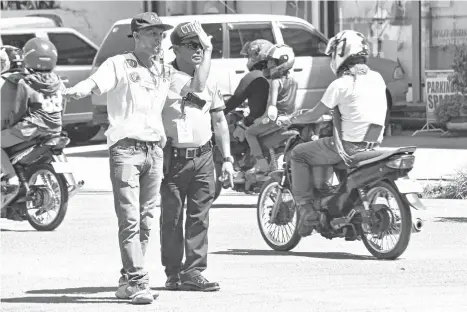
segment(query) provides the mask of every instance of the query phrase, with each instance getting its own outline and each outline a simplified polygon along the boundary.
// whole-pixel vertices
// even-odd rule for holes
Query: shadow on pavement
[[[304,257],[324,259],[345,260],[372,260],[377,261],[379,260],[371,256],[363,256],[346,253],[334,252],[325,253],[319,252],[281,252],[270,250],[262,250],[240,249],[230,249],[227,251],[223,251],[213,252],[210,254],[225,255],[238,255],[261,256],[299,256]]]
[[[92,294],[104,292],[114,292],[116,289],[116,287],[79,287],[75,288],[54,289],[32,290],[26,291],[27,294],[82,294]],[[111,299],[116,299],[115,297]]]
[[[127,300],[121,300],[114,297],[95,297],[73,296],[67,296],[63,295],[61,296],[39,296],[25,297],[3,298],[1,300],[2,303],[35,303],[42,304],[73,303],[83,303],[87,304],[92,303],[100,304],[105,303],[110,303],[114,304],[116,303],[131,304],[131,302]]]
[[[3,229],[0,229],[0,232],[36,232],[38,231],[33,229],[29,230],[19,230],[5,229],[1,228]]]
[[[439,217],[438,220],[433,221],[436,222],[440,222],[457,223],[467,223],[467,217]]]

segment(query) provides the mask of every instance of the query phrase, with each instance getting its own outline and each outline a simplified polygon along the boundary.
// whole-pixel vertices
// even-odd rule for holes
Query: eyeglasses
[[[188,42],[190,43],[182,44],[180,45],[185,46],[190,50],[193,51],[197,51],[199,49],[204,50],[203,46],[202,45],[202,44],[195,42]]]

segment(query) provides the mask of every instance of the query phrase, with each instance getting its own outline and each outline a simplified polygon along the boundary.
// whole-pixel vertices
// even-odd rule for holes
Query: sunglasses
[[[197,51],[199,49],[204,50],[203,46],[202,45],[202,44],[195,42],[188,42],[190,43],[182,44],[181,45],[181,46],[185,46],[186,47],[190,50],[193,51]]]

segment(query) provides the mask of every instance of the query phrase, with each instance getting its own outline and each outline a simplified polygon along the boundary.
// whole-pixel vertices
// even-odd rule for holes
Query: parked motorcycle
[[[423,190],[418,182],[411,180],[407,174],[412,170],[415,159],[414,153],[417,147],[400,147],[402,148],[385,149],[381,148],[363,152],[355,156],[354,163],[347,167],[343,162],[334,166],[334,175],[337,180],[333,187],[327,194],[323,194],[321,201],[321,211],[325,217],[320,220],[320,225],[317,230],[324,238],[331,239],[341,237],[348,241],[362,240],[368,251],[378,259],[395,259],[401,256],[408,246],[412,232],[421,232],[423,225],[425,208],[419,198]],[[295,146],[308,140],[303,134],[303,126],[292,125],[289,129],[295,134],[288,139],[284,150],[285,156],[285,167],[269,174],[269,180],[265,182],[260,192],[257,205],[257,219],[262,237],[271,248],[277,251],[290,251],[297,245],[301,238],[298,234],[298,215],[291,188],[290,152]]]
[[[83,181],[76,182],[63,150],[70,141],[68,137],[62,133],[34,139],[5,149],[17,173],[21,185],[27,192],[21,192],[21,187],[10,185],[8,180],[2,176],[1,185],[2,200],[1,217],[19,221],[26,220],[38,231],[51,231],[56,229],[64,220],[67,210],[68,200],[84,185]]]
[[[244,118],[248,112],[245,104],[239,108],[227,114],[226,117],[230,134],[230,140],[231,153],[235,161],[233,166],[237,173],[234,182],[233,190],[250,194],[259,193],[263,184],[269,180],[268,173],[264,174],[248,174],[248,170],[252,168],[255,164],[255,159],[250,153],[249,145],[247,141],[240,141],[232,135],[238,122]],[[280,128],[277,128],[263,134],[258,138],[263,151],[263,155],[269,164],[269,173],[283,167],[284,150],[288,138],[295,133]],[[316,139],[323,136],[332,135],[332,131],[331,118],[329,117],[321,122],[308,125],[305,130],[307,132],[306,137]],[[227,188],[231,186],[225,183],[218,177],[221,171],[223,159],[220,149],[216,147],[213,152],[216,170],[216,188],[215,199],[217,199],[223,188]]]

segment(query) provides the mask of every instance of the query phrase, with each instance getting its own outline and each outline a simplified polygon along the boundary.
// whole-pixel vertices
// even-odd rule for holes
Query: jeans
[[[211,151],[193,159],[173,158],[168,174],[164,178],[161,188],[161,216],[160,220],[161,242],[161,260],[167,276],[178,274],[184,279],[198,275],[207,268],[209,210],[214,199],[215,189],[215,171],[212,153]],[[187,202],[185,229],[185,238],[183,234],[183,217],[185,198]],[[185,251],[186,256],[184,265],[182,262]]]
[[[250,154],[256,157],[263,157],[263,152],[258,139],[260,135],[273,130],[274,129],[280,129],[274,122],[270,122],[266,124],[258,123],[260,124],[253,124],[248,128],[246,129],[245,136],[250,147]]]
[[[113,188],[114,202],[118,223],[118,238],[123,267],[121,273],[127,275],[130,285],[149,283],[148,273],[144,268],[144,257],[149,240],[150,232],[156,206],[156,202],[163,176],[163,152],[159,142],[146,142],[130,139],[122,139],[109,148],[110,156],[110,176]]]
[[[332,137],[327,137],[319,140],[303,143],[298,145],[292,150],[291,155],[292,191],[297,205],[303,205],[310,202],[318,196],[314,190],[323,188],[324,184],[332,177],[333,170],[332,166],[341,162],[342,158],[338,153]],[[364,148],[357,146],[351,142],[342,141],[345,150],[349,156],[365,150]]]

